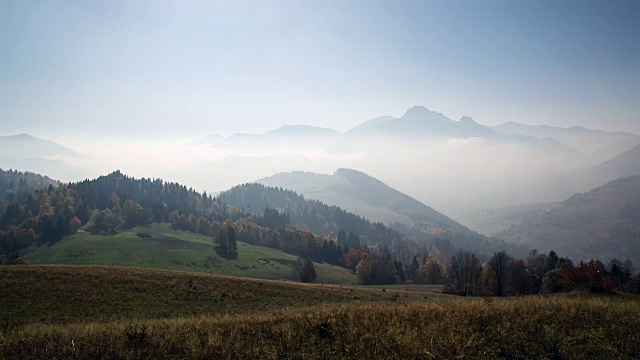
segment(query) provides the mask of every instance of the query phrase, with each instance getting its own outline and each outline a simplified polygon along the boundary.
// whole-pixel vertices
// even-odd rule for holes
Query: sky
[[[0,0],[0,136],[26,132],[36,136],[57,139],[66,137],[107,138],[198,138],[208,134],[261,133],[285,124],[306,124],[344,130],[381,115],[400,116],[409,108],[420,104],[456,120],[465,114],[488,126],[510,121],[558,126],[579,126],[640,133],[640,1],[491,1],[164,1],[18,1]]]

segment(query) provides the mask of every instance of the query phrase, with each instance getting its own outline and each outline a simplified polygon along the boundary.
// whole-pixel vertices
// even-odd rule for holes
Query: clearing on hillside
[[[238,242],[238,256],[235,260],[222,257],[215,252],[212,238],[198,234],[172,229],[166,224],[155,224],[148,227],[138,227],[110,236],[92,234],[88,232],[80,232],[68,237],[53,245],[33,248],[24,256],[29,264],[97,265],[139,267],[196,272],[252,278],[299,281],[299,276],[295,264],[296,256],[275,249]],[[358,280],[350,270],[337,266],[321,263],[315,263],[318,283],[355,284]]]

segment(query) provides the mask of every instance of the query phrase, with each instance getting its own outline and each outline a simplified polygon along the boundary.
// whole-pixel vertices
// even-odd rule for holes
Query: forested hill
[[[6,170],[0,169],[0,201],[4,200],[8,202],[15,200],[19,200],[24,201],[33,190],[45,189],[52,186],[56,187],[61,184],[58,181],[51,178],[30,172],[22,172],[14,170]],[[0,213],[2,213],[2,208],[0,208]]]
[[[33,245],[52,244],[71,234],[81,227],[90,224],[90,230],[98,233],[113,234],[125,228],[157,222],[173,221],[178,227],[190,230],[195,230],[199,220],[208,231],[212,221],[221,221],[228,218],[236,219],[242,215],[235,213],[206,194],[200,194],[177,183],[166,183],[158,179],[135,179],[116,172],[91,180],[68,184],[38,188],[24,196],[15,197],[10,201],[5,201],[0,209],[0,255],[11,253],[15,256],[17,251]]]
[[[331,175],[300,171],[285,173],[280,173],[256,182],[277,188],[282,187],[294,191],[311,199],[319,200],[329,205],[335,205],[349,212],[361,215],[374,222],[381,222],[405,234],[419,237],[440,236],[444,233],[457,238],[478,237],[478,234],[436,210],[393,188],[381,181],[365,173],[351,169],[338,169]]]
[[[314,234],[307,229],[316,230],[330,228],[325,222],[335,217],[308,213],[303,227],[293,226],[288,215],[268,207],[255,207],[251,210],[242,210],[204,193],[199,193],[183,185],[163,181],[159,179],[135,179],[117,171],[95,179],[32,191],[25,199],[13,199],[0,213],[0,256],[14,262],[28,247],[54,244],[81,229],[97,234],[110,235],[135,227],[155,223],[170,223],[173,228],[211,236],[220,249],[225,246],[225,256],[234,256],[236,239],[247,243],[266,246],[311,259],[355,268],[357,256],[347,256],[350,261],[343,261],[343,252],[359,249],[357,254],[364,250],[360,245],[363,240],[371,244],[395,242],[396,248],[414,252],[403,235],[377,224],[371,224],[364,219],[335,208],[330,210],[345,220],[340,222],[343,228],[336,226],[334,231],[347,230],[340,244],[325,236]]]
[[[293,191],[280,188],[269,187],[254,183],[237,185],[231,189],[220,194],[219,200],[224,203],[247,210],[256,209],[275,208],[289,215],[290,220],[292,224],[306,228],[316,233],[321,233],[335,237],[340,230],[355,233],[362,237],[364,241],[370,244],[382,243],[390,246],[394,239],[398,241],[404,238],[403,234],[385,226],[381,223],[372,223],[368,220],[355,214],[349,213],[336,206],[329,206],[317,200],[308,200]]]
[[[156,223],[169,223],[175,229],[196,232],[214,238],[218,250],[224,248],[225,256],[236,253],[235,240],[271,247],[288,253],[355,269],[362,253],[374,249],[384,264],[393,263],[396,269],[402,269],[402,264],[420,255],[424,260],[430,257],[444,259],[463,247],[482,255],[503,249],[512,250],[509,245],[486,238],[463,237],[449,233],[442,237],[412,237],[379,223],[373,223],[363,217],[349,213],[336,206],[329,206],[321,202],[308,200],[292,191],[255,184],[248,184],[237,186],[215,198],[177,183],[165,182],[160,179],[135,179],[117,171],[93,180],[89,180],[36,190],[24,197],[4,202],[5,208],[0,210],[0,256],[13,262],[31,246],[52,245],[79,230],[105,235],[112,235],[131,228]]]
[[[423,232],[420,228],[409,225],[396,223],[391,226],[386,226],[381,223],[373,223],[364,218],[345,211],[336,206],[330,206],[318,200],[309,200],[293,191],[254,183],[249,183],[236,186],[220,194],[219,198],[221,202],[247,210],[254,209],[275,208],[289,215],[292,224],[304,227],[313,231],[336,236],[336,232],[342,229],[353,232],[365,237],[366,242],[371,244],[382,243],[393,247],[394,239],[399,240],[408,235],[420,244],[435,247],[443,254],[450,255],[458,249],[463,248],[482,254],[490,254],[496,251],[507,250],[514,254],[525,256],[528,252],[528,247],[521,245],[514,245],[497,239],[485,237],[462,226],[451,228],[442,227],[439,232],[433,231]],[[404,242],[405,247],[409,242]]]

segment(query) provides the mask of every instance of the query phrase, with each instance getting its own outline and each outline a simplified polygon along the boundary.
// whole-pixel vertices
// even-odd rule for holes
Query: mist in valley
[[[395,235],[369,229],[392,247],[391,254],[407,262],[418,246],[398,246],[398,238],[428,247],[442,258],[460,247],[482,252],[562,249],[572,259],[639,257],[637,220],[631,214],[637,206],[634,177],[640,175],[639,93],[637,3],[578,3],[524,2],[515,4],[459,2],[380,3],[365,7],[356,2],[274,3],[197,2],[187,5],[171,2],[156,4],[145,1],[133,3],[52,4],[10,3],[0,4],[0,46],[8,55],[0,58],[0,169],[31,172],[51,178],[33,180],[38,186],[56,179],[72,187],[122,176],[176,183],[209,201],[224,198],[239,211],[288,211],[294,224],[336,240],[340,221],[314,207],[315,221],[303,207],[321,206],[297,195],[350,212],[355,233],[357,216],[399,232]],[[0,210],[8,211],[14,191],[35,190],[11,177]],[[111,198],[108,209],[85,209],[83,226],[92,227],[91,214],[116,208]],[[17,226],[29,215],[22,203],[23,215],[4,221]],[[158,210],[153,219],[165,224],[169,216]],[[277,189],[254,187],[255,182]]]

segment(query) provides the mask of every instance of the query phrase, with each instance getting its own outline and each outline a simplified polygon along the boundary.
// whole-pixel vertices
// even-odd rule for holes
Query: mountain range
[[[622,132],[608,132],[600,130],[594,130],[576,126],[566,128],[554,127],[545,125],[533,126],[511,122],[492,127],[492,129],[501,134],[517,134],[531,136],[538,138],[553,138],[571,147],[594,157],[594,161],[601,162],[605,161],[640,144],[640,136],[634,134]]]
[[[72,165],[67,161],[77,159],[80,155],[72,150],[53,141],[34,137],[28,134],[20,134],[9,136],[0,136],[0,169],[15,169],[23,171],[29,171],[41,174],[45,174],[61,181],[69,181],[81,179],[87,172]]]
[[[317,151],[323,151],[339,138],[341,134],[339,131],[327,128],[304,125],[284,125],[276,129],[268,131],[262,134],[257,134],[237,133],[225,138],[225,137],[215,134],[210,135],[188,145],[193,146],[203,146],[207,145],[215,148],[224,149],[233,149],[243,151],[260,151],[265,154],[296,151],[298,152]]]
[[[564,128],[508,123],[492,127],[482,125],[467,116],[455,121],[442,114],[417,105],[399,117],[383,116],[367,121],[343,133],[327,128],[303,125],[288,125],[260,134],[209,135],[172,154],[164,146],[157,159],[149,159],[152,176],[173,179],[213,194],[236,184],[266,177],[278,172],[303,171],[330,173],[339,168],[357,169],[373,176],[404,193],[443,212],[467,225],[471,225],[477,211],[539,203],[560,201],[574,193],[586,191],[619,177],[640,174],[637,154],[640,136],[634,134],[586,129],[578,127]],[[33,151],[33,138],[26,135],[12,137],[13,151],[4,145],[0,161],[0,167],[45,173],[64,181],[78,180],[86,177],[87,172],[76,170],[76,161],[65,155],[52,155],[55,151]],[[83,159],[85,164],[100,162],[115,162],[110,168],[121,168],[130,159],[107,156],[109,147],[102,147],[99,153]],[[0,142],[11,143],[9,137],[3,137]],[[141,156],[148,156],[154,152],[146,150]],[[168,165],[169,155],[174,166]],[[58,150],[58,154],[70,154]]]
[[[0,152],[4,158],[5,157],[20,159],[24,159],[38,157],[65,156],[78,156],[78,154],[70,149],[53,141],[37,138],[28,134],[17,134],[19,135],[4,136],[0,136]]]

